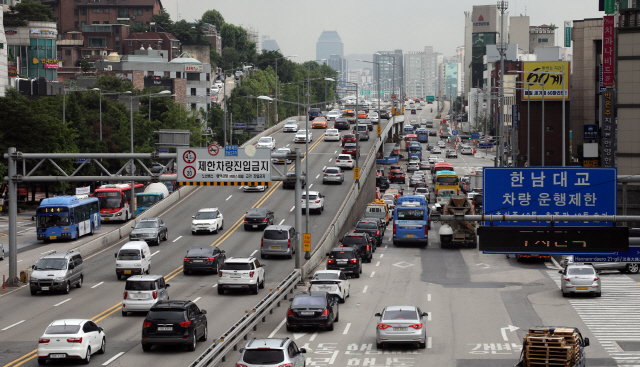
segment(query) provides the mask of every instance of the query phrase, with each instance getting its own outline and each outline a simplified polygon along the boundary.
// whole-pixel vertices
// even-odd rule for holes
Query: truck
[[[384,143],[383,150],[382,154],[378,154],[378,158],[376,160],[376,164],[391,164],[398,163],[401,156],[399,153],[399,145],[395,143]]]
[[[451,245],[467,245],[472,248],[476,248],[477,238],[476,223],[462,220],[452,220],[441,225],[439,233],[441,248],[447,247]],[[442,210],[442,214],[455,216],[472,214],[472,205],[465,195],[461,194],[455,194],[450,196],[448,201]]]
[[[135,213],[137,215],[145,211],[160,201],[169,196],[168,190],[165,184],[161,183],[152,183],[146,187],[143,193],[136,193],[136,209]]]
[[[469,184],[466,191],[467,192],[479,191],[476,189],[482,189],[483,187],[483,171],[479,170],[469,174]]]
[[[370,203],[369,203],[365,209],[363,216],[365,218],[376,218],[382,222],[384,227],[386,227],[390,220],[389,216],[390,212],[388,206],[385,201],[380,199],[377,199]]]
[[[580,367],[586,366],[586,355],[584,349],[590,345],[589,338],[583,338],[577,327],[553,326],[540,326],[538,327],[530,328],[523,340],[520,361],[513,367],[521,367],[542,365],[547,366],[553,365],[557,366]]]

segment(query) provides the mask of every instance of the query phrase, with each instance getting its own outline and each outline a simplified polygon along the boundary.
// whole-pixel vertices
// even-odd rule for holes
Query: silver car
[[[564,270],[560,270],[561,278],[561,289],[563,297],[567,297],[570,294],[574,294],[578,293],[585,294],[593,294],[597,297],[601,297],[601,282],[599,274],[592,265],[586,264],[575,263],[567,266]]]
[[[301,366],[305,365],[305,348],[298,348],[294,341],[289,338],[267,338],[258,339],[254,338],[249,341],[245,347],[240,349],[241,357],[235,366],[254,367]]]
[[[169,300],[169,294],[168,290],[169,286],[165,281],[164,277],[160,275],[134,275],[127,279],[123,295],[122,308],[122,316],[127,316],[128,312],[148,312],[152,306],[159,301],[165,301]]]
[[[130,241],[140,240],[159,245],[161,241],[168,239],[168,232],[166,224],[159,218],[146,218],[137,223],[136,225],[130,233],[129,238]]]
[[[339,167],[328,167],[324,170],[323,174],[323,178],[322,183],[323,185],[327,183],[335,183],[342,184],[344,181],[344,175],[342,171]]]
[[[283,128],[283,132],[297,132],[299,128],[299,125],[297,121],[293,120],[289,120],[287,121],[286,121]]]
[[[409,180],[409,187],[413,187],[418,182],[425,182],[425,180],[424,175],[415,174],[411,176]]]
[[[407,165],[407,172],[418,171],[420,168],[420,163],[418,162],[409,162]]]
[[[379,319],[376,328],[376,345],[378,349],[383,349],[386,344],[417,344],[420,349],[426,349],[426,331],[424,317],[429,315],[421,311],[418,307],[412,306],[388,306],[380,313],[375,314]]]

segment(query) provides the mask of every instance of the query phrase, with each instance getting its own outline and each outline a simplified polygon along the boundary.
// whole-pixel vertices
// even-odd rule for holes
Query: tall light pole
[[[103,93],[101,89],[99,88],[94,88],[91,90],[95,91],[99,91],[99,106],[100,134],[100,141],[104,140],[103,139],[102,118],[102,96],[105,95],[110,95],[127,94],[131,94],[131,91],[119,92],[111,92]]]
[[[297,57],[297,55],[291,55],[289,56],[285,56],[277,58],[275,58],[275,82],[276,98],[279,98],[278,89],[278,71],[277,73],[278,68],[277,67],[279,58],[280,59],[293,57]],[[275,105],[275,113],[276,123],[280,122],[279,121],[278,114],[278,104],[276,100]]]
[[[227,109],[226,80],[226,76],[227,72],[232,72],[238,69],[242,69],[243,71],[250,68],[254,67],[250,65],[246,66],[242,66],[222,71],[222,75],[223,74],[225,79],[223,85],[223,103],[224,101],[223,108],[223,132],[224,140],[223,144],[226,145],[227,143],[227,134],[226,123]]]
[[[380,95],[379,91],[380,79],[380,66],[381,64],[392,65],[391,63],[385,62],[372,62],[359,59],[355,60],[357,61],[369,63],[376,64],[377,68],[377,79],[378,89],[377,93],[378,105],[378,117],[380,121]],[[356,143],[357,141],[359,139],[356,139]],[[356,127],[357,129],[357,124]]]
[[[309,140],[308,136],[309,132],[309,118],[308,107],[306,107],[304,113],[305,111],[305,147],[306,151],[305,156],[305,174],[308,175],[309,171],[309,161],[307,156],[309,151]],[[307,182],[305,185],[306,194],[305,227],[305,233],[310,233],[308,228],[309,224],[309,186]],[[308,73],[307,106],[308,106],[310,102],[310,63],[308,63]],[[315,61],[327,61],[325,59],[312,60]],[[308,252],[305,257],[309,256]]]
[[[497,6],[501,13],[500,34],[500,46],[499,50],[500,56],[500,93],[499,106],[500,113],[498,118],[499,126],[499,146],[498,150],[500,158],[500,166],[504,167],[504,148],[503,125],[504,101],[504,60],[506,52],[506,48],[504,44],[504,33],[503,29],[504,23],[504,16],[505,12],[508,8],[508,1],[504,0],[499,0]]]
[[[148,121],[151,121],[151,99],[152,97],[161,96],[166,96],[171,94],[172,93],[168,90],[164,90],[160,92],[157,92],[159,93],[153,95],[149,95],[149,106]]]

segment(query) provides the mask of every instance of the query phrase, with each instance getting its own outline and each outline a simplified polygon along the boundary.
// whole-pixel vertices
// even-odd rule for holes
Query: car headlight
[[[64,281],[65,278],[63,277],[57,277],[53,280],[58,281]]]
[[[141,266],[141,263],[136,263],[138,264],[133,265],[137,267]]]
[[[122,212],[120,212],[115,215],[117,216],[122,216]]]
[[[36,282],[40,279],[32,277],[31,277],[30,280],[32,282]]]
[[[195,221],[191,221],[193,222],[191,224],[195,226],[196,225]]]

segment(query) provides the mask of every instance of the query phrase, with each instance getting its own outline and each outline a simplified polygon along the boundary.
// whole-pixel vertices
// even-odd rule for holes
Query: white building
[[[5,97],[5,89],[9,86],[8,68],[7,47],[7,43],[4,29],[3,24],[3,12],[0,12],[0,97]]]

